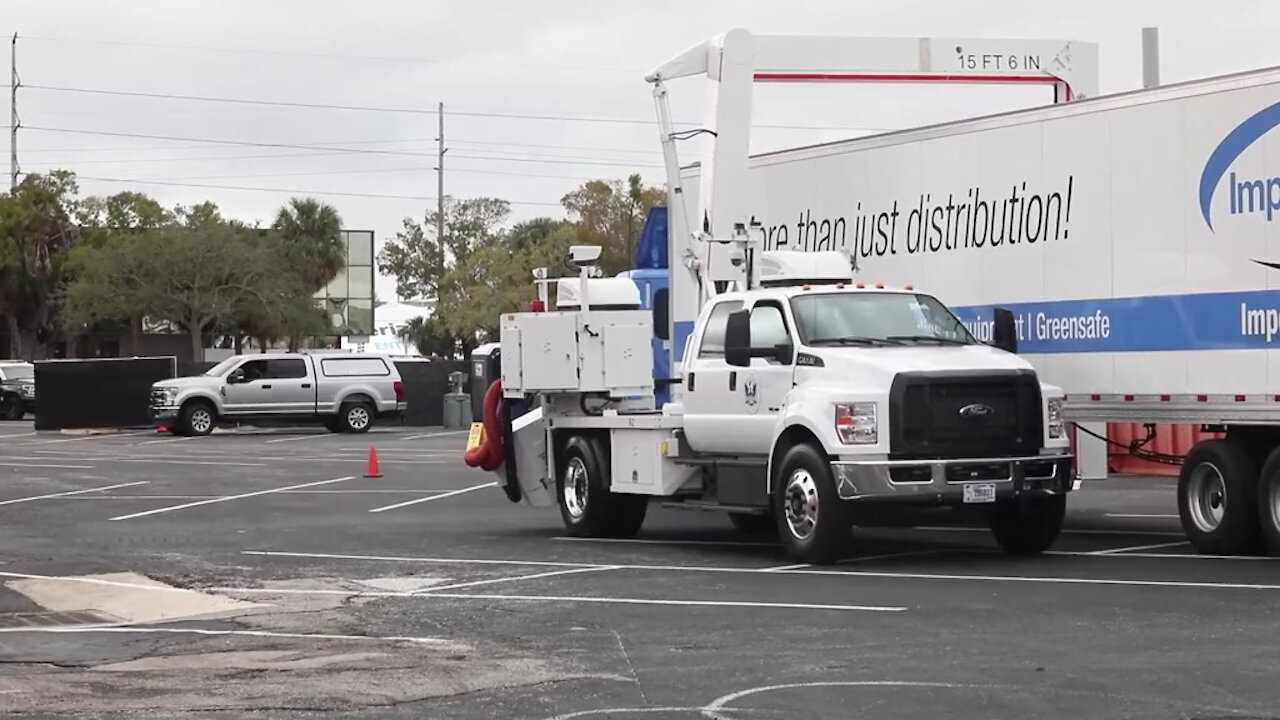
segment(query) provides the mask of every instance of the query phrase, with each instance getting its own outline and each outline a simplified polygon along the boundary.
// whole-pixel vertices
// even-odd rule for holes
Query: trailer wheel
[[[729,519],[737,530],[744,534],[751,535],[764,536],[776,534],[778,526],[773,514],[757,514],[729,512]]]
[[[774,502],[777,531],[789,555],[800,562],[820,565],[831,564],[838,560],[847,546],[852,528],[846,508],[836,493],[829,463],[812,445],[801,443],[790,448],[781,461],[777,478]]]
[[[1060,533],[1065,517],[1066,495],[1025,497],[999,503],[990,510],[989,526],[996,543],[1007,553],[1017,555],[1035,555],[1043,552],[1053,545]]]
[[[1257,500],[1262,533],[1267,545],[1273,554],[1280,554],[1280,448],[1272,451],[1264,465],[1260,476]]]
[[[1193,546],[1201,553],[1222,555],[1249,554],[1255,551],[1260,541],[1260,527],[1257,503],[1259,472],[1244,448],[1227,440],[1213,439],[1198,442],[1185,457],[1179,474],[1178,491],[1179,514],[1183,528]]]
[[[563,448],[556,488],[561,517],[568,534],[577,537],[632,538],[639,532],[647,512],[648,497],[640,495],[615,494],[610,491],[609,456],[603,443],[597,439],[576,435],[566,441]]]

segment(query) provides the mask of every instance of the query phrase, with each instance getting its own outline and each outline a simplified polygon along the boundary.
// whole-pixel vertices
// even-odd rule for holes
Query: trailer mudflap
[[[555,480],[547,475],[547,436],[542,407],[538,407],[512,420],[511,425],[511,448],[508,462],[514,462],[514,475],[518,482],[523,503],[537,507],[548,507],[555,504]],[[510,473],[502,472],[500,482],[505,486]]]

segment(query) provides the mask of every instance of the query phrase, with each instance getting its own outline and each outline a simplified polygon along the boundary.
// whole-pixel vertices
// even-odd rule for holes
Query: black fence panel
[[[405,391],[407,406],[403,421],[405,425],[420,426],[440,426],[444,425],[443,408],[444,397],[450,390],[448,378],[450,373],[457,372],[468,373],[471,365],[466,361],[433,360],[431,361],[396,361],[396,366],[401,376]],[[464,382],[464,390],[468,385]]]
[[[154,382],[174,377],[177,369],[175,357],[130,358],[40,361],[34,364],[37,392],[35,430],[83,428],[137,427],[150,425],[149,406],[150,388]]]

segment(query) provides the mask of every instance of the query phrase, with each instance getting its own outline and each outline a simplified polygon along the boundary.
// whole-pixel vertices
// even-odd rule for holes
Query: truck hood
[[[152,388],[177,388],[182,389],[200,387],[218,387],[224,380],[220,377],[199,375],[195,376],[172,378],[167,379],[153,383]]]
[[[870,382],[882,381],[886,387],[896,373],[919,371],[1029,370],[1033,365],[1016,355],[985,345],[948,346],[919,344],[906,346],[859,347],[830,347],[806,348],[805,352],[822,358],[825,368],[849,373]]]

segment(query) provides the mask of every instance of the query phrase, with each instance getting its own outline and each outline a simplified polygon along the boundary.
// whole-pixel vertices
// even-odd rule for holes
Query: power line
[[[116,183],[201,188],[276,193],[299,195],[324,195],[421,201],[436,201],[436,197],[371,193],[361,193],[288,188],[269,188],[245,186],[196,183],[170,181],[84,176],[76,176],[80,180]],[[506,200],[504,201],[514,205],[563,207],[559,202]]]
[[[45,42],[75,44],[94,44],[123,47],[146,48],[238,54],[247,54],[324,59],[355,60],[440,65],[446,62],[439,59],[416,57],[348,54],[277,50],[267,50],[255,48],[231,48],[199,45],[126,42],[93,38],[71,38],[48,36],[28,36],[24,35],[22,39]],[[643,76],[646,71],[637,69],[605,66],[595,64],[582,66],[529,62],[521,60],[517,65],[527,67],[541,67],[566,70],[589,71],[605,71],[634,74],[638,77]]]
[[[332,147],[286,143],[184,137],[137,133],[38,126],[24,126],[25,129],[48,132],[107,136],[176,141],[182,141],[223,145],[309,150],[327,153],[416,157],[436,157],[437,153],[372,149],[366,148]],[[472,155],[458,155],[459,158],[466,159],[508,162],[522,162],[595,166],[649,167],[661,167],[656,164],[645,164],[629,162],[601,161],[586,159],[546,159],[508,156],[504,157],[491,157]]]
[[[147,178],[151,181],[180,181],[285,177],[328,175],[362,174],[418,172],[424,173],[437,171],[435,166],[421,166],[386,168],[371,168],[270,173],[228,174]],[[523,177],[545,179],[589,180],[600,179],[600,176],[526,173],[466,168],[450,168],[450,172],[456,172],[472,174],[483,174],[510,177]]]
[[[127,91],[40,85],[23,85],[28,89],[59,92],[160,99],[313,109],[434,115],[437,111],[424,108],[405,108],[248,99],[151,92]],[[560,115],[490,111],[467,111],[451,110],[450,115],[474,117],[592,123],[654,125],[657,119],[640,119],[592,116]],[[757,124],[753,127],[770,129],[813,130],[885,131],[889,128],[776,124]],[[681,125],[695,126],[699,123],[675,123]]]
[[[660,154],[659,150],[645,150],[634,148],[576,145],[545,144],[461,139],[451,140],[451,144],[586,151],[591,152],[646,155],[651,156]],[[144,146],[82,147],[27,149],[26,153],[80,153],[113,152],[133,152],[195,149],[205,147],[220,147],[216,145],[195,145],[181,146],[168,145]],[[359,140],[312,142],[307,144],[320,146],[331,145],[362,145],[420,143],[434,142],[434,138],[406,138],[389,140]],[[0,129],[9,129],[9,126],[0,126]],[[279,155],[279,157],[290,157],[294,155]],[[477,151],[485,151],[478,147]]]

